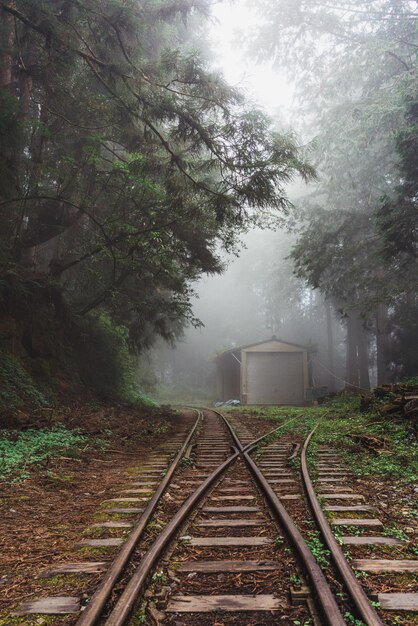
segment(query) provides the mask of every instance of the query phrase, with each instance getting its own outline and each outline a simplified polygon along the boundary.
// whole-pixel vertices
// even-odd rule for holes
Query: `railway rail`
[[[250,431],[241,425],[238,434],[223,415],[211,409],[196,410],[196,420],[189,432],[178,434],[177,439],[151,457],[120,496],[113,500],[120,505],[105,509],[109,515],[128,516],[127,521],[108,521],[100,523],[103,528],[131,528],[128,538],[89,540],[92,546],[122,545],[111,564],[85,562],[64,564],[58,569],[60,573],[97,573],[99,565],[106,570],[100,583],[83,608],[78,597],[48,597],[22,604],[14,615],[39,614],[76,614],[76,626],[123,626],[130,623],[133,613],[137,623],[194,624],[275,624],[275,615],[280,615],[283,624],[325,624],[329,626],[343,626],[346,622],[342,614],[343,606],[286,508],[286,500],[290,503],[302,496],[294,492],[295,474],[288,462],[298,451],[289,440],[275,438],[281,426],[254,441]],[[355,577],[322,512],[311,481],[306,460],[306,451],[312,432],[302,450],[302,475],[308,499],[342,581],[361,620],[369,626],[377,626],[383,623]],[[158,600],[149,619],[141,610],[141,600],[148,585],[148,597]],[[151,528],[159,518],[166,520],[156,537]],[[56,574],[58,568],[51,568],[44,576]],[[324,450],[324,457],[333,460],[335,456]],[[135,515],[141,515],[134,524],[130,519]],[[176,455],[171,463],[168,455]],[[254,459],[250,453],[258,450]]]

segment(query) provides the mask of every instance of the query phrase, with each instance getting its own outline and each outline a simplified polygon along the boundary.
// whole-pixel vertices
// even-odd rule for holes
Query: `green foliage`
[[[298,201],[298,221],[291,223],[299,238],[292,254],[297,276],[330,300],[345,319],[357,310],[369,331],[389,338],[385,346],[378,342],[379,376],[387,383],[387,369],[396,377],[416,373],[417,362],[413,342],[418,307],[414,291],[416,282],[417,226],[417,86],[418,68],[416,50],[418,40],[414,12],[408,2],[347,0],[343,5],[315,0],[301,7],[296,0],[256,0],[263,19],[253,48],[259,56],[271,58],[291,75],[299,100],[298,114],[308,139],[314,138],[314,161],[317,165],[319,182],[306,197]],[[394,324],[387,326],[375,319],[378,305],[389,307]],[[357,384],[350,370],[345,379]],[[369,385],[356,381],[363,387]]]
[[[38,387],[19,359],[8,353],[4,352],[0,354],[0,408],[7,409],[15,409],[27,405],[34,407],[40,407],[47,406],[49,402],[45,394]]]
[[[167,577],[162,570],[157,572],[152,576],[152,582],[160,584],[165,584],[167,581]]]
[[[355,617],[352,613],[348,611],[344,613],[344,618],[349,625],[352,626],[366,626],[363,621]]]
[[[132,626],[140,626],[146,623],[147,620],[146,609],[147,608],[143,607],[142,608],[134,612],[134,613],[131,620]]]
[[[382,532],[383,535],[386,536],[395,538],[405,542],[408,541],[408,536],[404,531],[403,529],[395,527],[390,527],[392,528],[384,528]]]
[[[181,460],[179,465],[182,467],[186,468],[192,466],[193,466],[194,462],[190,457],[183,457]]]
[[[0,229],[0,250],[6,251],[5,271],[35,272],[51,283],[59,283],[73,311],[84,317],[91,311],[104,311],[118,328],[128,328],[130,347],[147,348],[159,336],[174,342],[186,323],[199,325],[191,309],[192,284],[204,273],[213,274],[222,271],[219,249],[234,250],[240,233],[253,224],[271,221],[263,216],[268,212],[280,217],[290,206],[283,186],[297,174],[309,179],[313,174],[294,135],[276,133],[268,117],[246,104],[242,96],[209,68],[198,46],[202,35],[202,17],[209,12],[209,0],[174,3],[143,2],[139,11],[123,0],[69,3],[65,0],[19,0],[13,8],[3,5],[2,37],[8,42],[7,53],[0,50],[0,66],[10,59],[10,76],[4,79],[10,106],[0,107],[0,130],[14,122],[22,125],[22,140],[13,152],[1,143],[0,164],[6,162],[13,175],[4,179],[0,192],[5,228]],[[106,392],[107,373],[100,375],[91,373],[101,391]],[[108,342],[109,329],[94,330]]]
[[[94,390],[101,397],[107,399],[117,399],[144,406],[155,406],[155,403],[137,388],[134,381],[136,376],[135,359],[129,349],[128,342],[128,333],[125,327],[115,325],[107,314],[103,313],[98,316],[89,318],[82,322],[82,339],[79,345],[80,359],[80,375],[87,386]]]
[[[61,455],[79,451],[81,447],[86,444],[88,438],[77,431],[60,427],[52,430],[42,430],[31,429],[24,432],[11,431],[3,432],[0,439],[0,480],[18,481],[28,477],[29,466],[38,464],[50,458]]]
[[[330,553],[325,547],[319,537],[319,532],[313,531],[308,533],[308,538],[306,542],[312,553],[318,563],[320,567],[328,567],[329,563]]]
[[[415,483],[418,479],[418,443],[407,424],[396,422],[388,418],[382,420],[380,415],[360,412],[360,397],[356,395],[346,396],[341,395],[317,407],[305,407],[302,417],[291,422],[280,431],[283,434],[296,432],[305,438],[320,420],[320,422],[309,448],[313,455],[318,444],[335,446],[344,462],[355,474],[364,476],[371,475],[391,476],[407,483]],[[258,416],[263,419],[282,420],[298,413],[300,417],[300,409],[285,407],[264,407],[259,409],[250,409],[240,408],[240,412]],[[355,443],[349,435],[364,434],[385,438],[386,443],[385,450],[380,454],[371,453]]]

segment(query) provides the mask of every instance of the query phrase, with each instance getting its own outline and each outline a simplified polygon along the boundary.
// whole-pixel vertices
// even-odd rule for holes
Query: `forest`
[[[418,283],[417,260],[418,200],[418,0],[0,0],[0,626],[409,626],[418,626]]]
[[[207,0],[1,0],[0,5],[0,213],[1,401],[3,408],[27,404],[46,405],[55,398],[91,394],[102,399],[148,402],[143,389],[153,395],[156,383],[183,382],[191,386],[196,365],[203,371],[198,384],[210,386],[210,358],[223,348],[276,335],[316,347],[322,380],[332,391],[345,385],[363,389],[415,376],[418,370],[416,343],[418,317],[416,255],[418,173],[417,16],[414,3],[404,0],[347,0],[339,5],[318,0],[258,0],[250,5],[255,21],[237,36],[243,58],[265,63],[285,74],[294,91],[291,116],[267,114],[240,86],[229,84],[215,63],[208,30],[214,22],[212,3]],[[194,299],[202,284],[206,310],[217,307],[216,333],[206,335],[204,350],[186,339],[204,332],[205,312]],[[180,344],[175,376],[160,364],[173,360],[173,346]],[[205,301],[203,277],[214,281]],[[182,360],[182,351],[202,356]]]

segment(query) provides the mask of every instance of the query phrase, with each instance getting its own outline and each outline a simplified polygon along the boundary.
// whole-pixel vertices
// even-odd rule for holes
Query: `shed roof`
[[[272,338],[257,342],[234,347],[224,351],[215,357],[215,361],[216,360],[224,356],[224,355],[239,352],[246,349],[265,344],[274,342],[291,346],[299,348],[303,350],[312,351],[312,347],[305,346],[298,344],[281,340],[281,339],[274,336]]]

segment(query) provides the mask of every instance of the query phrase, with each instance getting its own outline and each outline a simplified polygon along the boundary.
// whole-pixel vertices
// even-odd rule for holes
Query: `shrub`
[[[116,326],[107,314],[101,313],[100,315],[83,320],[80,337],[78,343],[78,358],[80,375],[85,385],[92,389],[102,398],[106,400],[117,400],[151,406],[155,403],[138,389],[135,383],[136,371],[136,365],[135,356],[129,351],[128,342],[128,330],[123,326]]]
[[[0,355],[0,408],[16,409],[27,404],[31,406],[40,407],[48,405],[48,400],[42,391],[36,385],[29,373],[25,370],[21,361],[9,353],[3,352]]]

